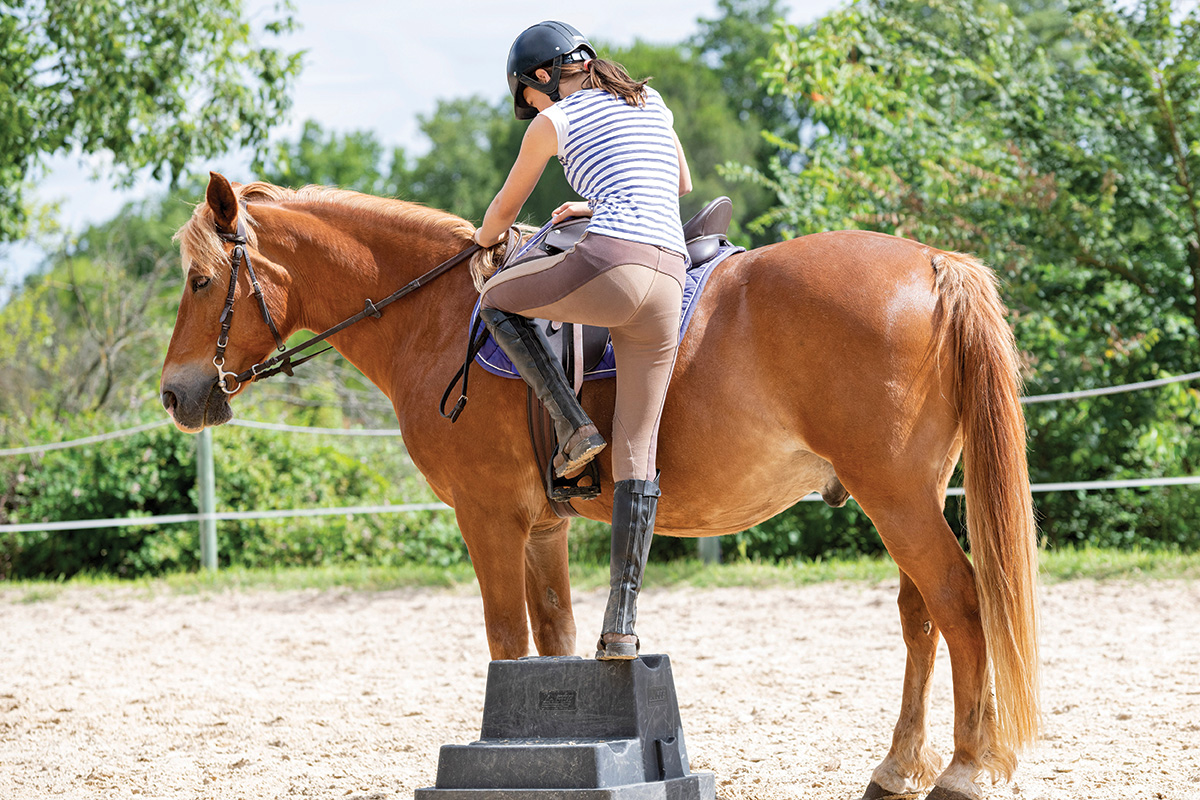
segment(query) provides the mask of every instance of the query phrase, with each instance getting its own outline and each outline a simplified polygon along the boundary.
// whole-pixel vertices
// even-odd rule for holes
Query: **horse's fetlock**
[[[940,768],[941,759],[928,747],[921,745],[916,753],[891,752],[873,772],[871,780],[882,788],[898,796],[923,792],[932,785]]]
[[[987,773],[993,783],[1010,782],[1015,774],[1018,760],[1015,752],[1007,748],[989,747],[981,759],[981,765],[982,771]]]

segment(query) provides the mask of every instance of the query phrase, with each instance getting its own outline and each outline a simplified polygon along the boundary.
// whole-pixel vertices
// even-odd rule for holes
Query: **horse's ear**
[[[229,181],[219,173],[210,172],[210,182],[207,189],[206,198],[209,206],[213,213],[216,224],[219,229],[231,233],[236,231],[238,204],[236,195]]]

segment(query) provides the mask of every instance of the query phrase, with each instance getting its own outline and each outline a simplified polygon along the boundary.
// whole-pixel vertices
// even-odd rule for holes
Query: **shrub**
[[[9,487],[1,509],[7,522],[134,517],[193,512],[197,507],[195,439],[169,428],[161,428],[102,444],[0,462],[0,487]],[[363,442],[228,427],[213,435],[218,509],[236,511],[428,502],[434,499],[397,441]],[[218,551],[222,565],[251,567],[345,563],[453,565],[468,558],[451,514],[439,511],[393,515],[336,516],[218,522]],[[82,571],[130,577],[198,567],[197,525],[189,524],[14,533],[0,539],[0,577],[68,577]],[[71,437],[70,432],[45,432],[42,441]]]

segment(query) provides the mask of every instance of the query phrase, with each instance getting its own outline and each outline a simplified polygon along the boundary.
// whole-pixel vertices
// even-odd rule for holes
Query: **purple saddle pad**
[[[727,245],[720,248],[714,257],[688,270],[685,274],[679,340],[682,341],[687,330],[697,301],[714,269],[728,257],[745,250],[741,247]],[[511,362],[491,336],[488,336],[475,358],[476,363],[489,372],[502,377],[519,379],[520,375],[514,369]],[[610,338],[599,362],[584,372],[584,380],[612,378],[616,375],[615,357]],[[472,311],[468,326],[476,319],[479,309],[479,300]]]

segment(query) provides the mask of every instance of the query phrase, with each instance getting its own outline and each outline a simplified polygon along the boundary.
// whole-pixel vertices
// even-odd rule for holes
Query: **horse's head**
[[[172,337],[161,374],[161,401],[178,428],[188,433],[227,422],[233,417],[229,399],[244,387],[233,376],[264,360],[275,346],[275,338],[253,296],[249,267],[235,270],[234,255],[239,243],[231,240],[241,233],[247,238],[244,245],[274,320],[283,321],[285,314],[286,273],[258,251],[256,234],[233,186],[222,176],[212,172],[205,202],[198,205],[191,219],[175,235],[180,242],[185,284]],[[281,326],[280,333],[285,337],[291,332]]]

